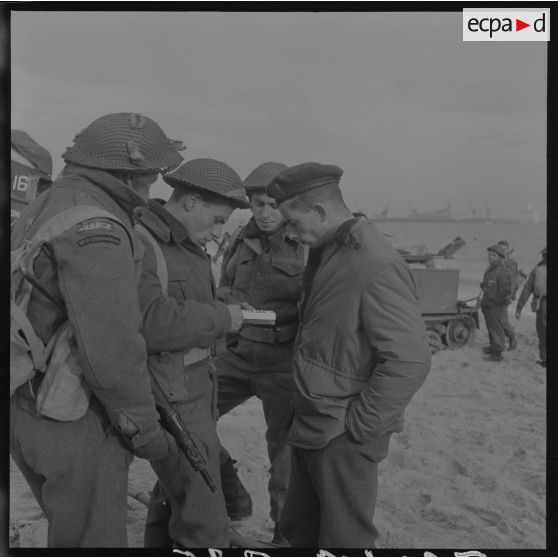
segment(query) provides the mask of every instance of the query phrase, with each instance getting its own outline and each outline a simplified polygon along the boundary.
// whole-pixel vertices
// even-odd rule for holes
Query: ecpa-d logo
[[[493,9],[463,9],[463,41],[549,41],[550,29],[550,9],[517,9],[509,10]]]

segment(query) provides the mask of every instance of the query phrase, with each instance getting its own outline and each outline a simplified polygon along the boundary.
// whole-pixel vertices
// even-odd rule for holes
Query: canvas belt
[[[207,349],[194,348],[189,351],[183,354],[183,362],[185,368],[190,368],[196,366],[202,366],[205,362],[209,362],[212,356],[212,349],[207,348]]]
[[[273,344],[278,343],[283,343],[291,340],[295,338],[298,330],[298,324],[289,324],[287,325],[273,328],[259,327],[244,327],[239,331],[239,335],[245,339],[257,342]]]

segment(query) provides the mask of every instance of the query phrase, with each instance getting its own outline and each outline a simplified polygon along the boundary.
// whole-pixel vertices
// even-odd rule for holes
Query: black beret
[[[498,244],[497,244],[487,248],[488,251],[491,251],[497,254],[502,258],[506,258],[506,254],[503,248]]]
[[[186,187],[203,192],[210,192],[237,208],[248,208],[249,204],[246,199],[241,179],[235,171],[225,163],[209,158],[201,158],[188,161],[172,172],[165,174],[162,179],[172,187]]]
[[[309,190],[331,183],[338,183],[343,173],[342,169],[335,165],[325,165],[313,162],[309,162],[290,167],[279,174],[270,185],[267,189],[267,194],[276,200],[279,204],[297,195]]]

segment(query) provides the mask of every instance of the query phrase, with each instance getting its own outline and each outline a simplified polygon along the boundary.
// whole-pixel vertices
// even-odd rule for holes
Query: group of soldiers
[[[147,514],[144,546],[162,548],[228,547],[230,522],[252,514],[252,499],[238,478],[233,460],[217,436],[216,420],[254,395],[263,402],[270,470],[270,513],[276,529],[271,544],[304,548],[346,547],[373,548],[378,534],[373,522],[379,463],[387,454],[390,435],[402,429],[404,409],[430,370],[430,352],[410,268],[368,219],[353,215],[344,203],[339,183],[343,171],[335,165],[305,163],[291,167],[271,161],[258,165],[243,182],[231,167],[210,157],[183,161],[180,143],[169,139],[155,121],[134,112],[101,116],[78,134],[63,156],[66,166],[52,185],[24,210],[12,229],[12,251],[44,238],[27,276],[34,286],[24,311],[39,339],[61,357],[17,387],[11,399],[11,453],[48,520],[49,547],[127,547],[126,522],[128,469],[134,456],[149,460],[157,476]],[[214,488],[202,477],[162,423],[154,386],[186,427]],[[237,208],[251,208],[253,218],[233,236],[223,258],[220,283],[216,286],[205,244],[221,236],[223,226]],[[82,410],[76,418],[76,401],[64,390],[52,394],[58,414],[38,412],[38,395],[50,389],[50,375],[61,375],[70,365],[80,379]],[[275,311],[275,326],[244,324],[243,310]],[[149,200],[150,187],[159,176],[173,189],[168,201]],[[73,224],[68,216],[85,209],[90,212]],[[56,334],[69,325],[70,337]]]
[[[505,349],[512,351],[518,347],[514,327],[509,323],[508,308],[517,297],[518,289],[526,277],[513,257],[509,244],[505,239],[487,248],[489,265],[485,272],[481,286],[480,306],[484,315],[489,337],[489,344],[482,348],[487,360],[499,362],[505,359],[502,354]],[[538,338],[540,359],[536,363],[546,368],[546,247],[541,251],[542,259],[532,270],[524,284],[517,302],[515,314],[516,319],[520,319],[522,310],[530,296],[532,296],[532,309],[536,314],[536,330]]]

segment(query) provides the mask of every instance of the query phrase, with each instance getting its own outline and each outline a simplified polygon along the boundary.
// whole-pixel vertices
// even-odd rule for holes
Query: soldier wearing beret
[[[242,322],[240,304],[226,305],[216,300],[216,290],[209,257],[205,251],[205,243],[221,236],[223,226],[235,209],[248,207],[240,177],[227,164],[211,159],[202,158],[188,161],[175,171],[164,176],[164,180],[174,189],[165,205],[151,200],[147,211],[141,213],[139,232],[145,247],[144,268],[140,283],[140,303],[145,317],[142,329],[149,355],[148,367],[185,424],[206,461],[208,471],[215,480],[219,479],[219,442],[216,431],[216,380],[213,360],[215,339],[240,328]],[[180,451],[174,451],[163,459],[151,463],[158,477],[148,509],[144,541],[146,547],[228,547],[228,520],[222,491],[212,492]],[[156,243],[165,262],[167,276],[162,278],[156,252],[152,243]],[[168,291],[168,299],[163,296],[163,291]]]
[[[368,219],[354,217],[344,203],[338,183],[343,172],[338,166],[307,163],[291,167],[279,174],[268,188],[268,196],[275,198],[293,236],[310,249],[299,310],[300,324],[294,347],[294,376],[296,387],[288,441],[292,447],[291,480],[280,524],[284,535],[294,547],[348,547],[373,548],[378,534],[373,521],[377,489],[377,465],[387,454],[391,434],[402,430],[404,409],[423,382],[430,368],[431,355],[411,273],[406,263]]]
[[[485,272],[481,285],[482,296],[480,302],[480,307],[484,315],[489,337],[489,344],[483,348],[487,360],[499,362],[503,360],[502,353],[505,349],[506,316],[508,307],[511,302],[512,283],[510,274],[503,265],[506,257],[506,250],[499,244],[487,247],[489,265]]]
[[[266,188],[286,166],[276,162],[267,162],[260,165],[249,174],[244,183],[253,215],[248,224],[234,235],[223,258],[219,293],[224,301],[246,302],[257,309],[272,310],[277,314],[275,327],[255,326],[243,326],[237,334],[228,336],[226,353],[216,359],[219,390],[218,404],[220,417],[253,396],[261,398],[267,427],[266,436],[270,466],[269,494],[272,520],[275,524],[274,544],[285,543],[278,526],[288,487],[290,464],[290,448],[286,442],[294,384],[292,372],[292,349],[298,326],[297,302],[301,292],[305,249],[287,236],[285,223],[275,200],[266,194]],[[251,513],[251,499],[238,478],[228,452],[222,451],[221,475],[229,516],[233,519],[240,519]]]
[[[43,244],[31,271],[39,288],[32,290],[27,312],[32,327],[45,345],[68,323],[72,335],[58,354],[70,355],[65,359],[51,361],[55,374],[71,366],[80,374],[90,399],[83,415],[72,420],[57,420],[37,411],[37,394],[42,391],[45,374],[40,372],[16,390],[11,399],[11,455],[29,484],[49,523],[48,547],[127,547],[126,521],[128,470],[133,455],[152,460],[162,459],[176,448],[174,441],[160,426],[146,369],[145,343],[140,333],[141,317],[137,288],[142,249],[132,230],[133,217],[137,208],[145,205],[150,187],[159,174],[177,166],[183,160],[175,145],[154,121],[138,113],[115,113],[100,117],[80,132],[63,155],[66,165],[54,184],[26,207],[15,224],[12,236],[12,249],[16,249],[54,220],[80,215],[88,208],[91,214]],[[59,410],[73,410],[75,403],[62,388],[56,395]]]
[[[547,248],[545,247],[541,252],[542,258],[540,262],[535,266],[529,275],[520,295],[518,300],[515,314],[516,319],[520,319],[522,310],[528,299],[532,295],[531,309],[536,313],[536,328],[539,344],[539,351],[540,359],[536,362],[541,366],[546,368],[546,317],[547,295]]]

